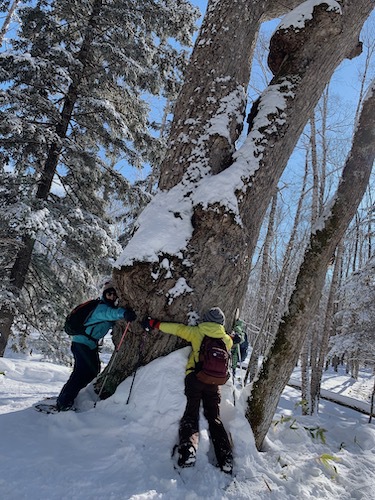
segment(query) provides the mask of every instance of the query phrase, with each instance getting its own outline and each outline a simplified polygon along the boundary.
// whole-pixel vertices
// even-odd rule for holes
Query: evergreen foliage
[[[120,203],[124,208],[121,213],[134,214],[150,199],[142,184],[131,185],[118,171],[119,163],[139,167],[159,164],[165,147],[150,119],[150,95],[174,100],[188,54],[181,46],[190,44],[197,12],[187,1],[148,1],[92,0],[81,2],[66,0],[41,0],[32,5],[23,3],[18,11],[19,29],[16,38],[7,41],[9,48],[0,52],[0,225],[1,307],[15,310],[18,326],[27,323],[53,331],[61,329],[61,321],[67,310],[84,295],[94,295],[97,277],[108,272],[113,259],[120,250],[114,230],[114,219],[108,215],[113,204]],[[22,292],[13,293],[8,278],[18,253],[27,238],[35,241],[31,261]]]

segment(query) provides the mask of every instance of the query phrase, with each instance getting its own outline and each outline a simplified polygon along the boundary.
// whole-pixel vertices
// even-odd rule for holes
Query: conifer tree
[[[0,316],[0,355],[3,355],[15,316],[19,313],[31,315],[30,307],[24,307],[39,296],[43,273],[50,273],[59,284],[59,304],[62,296],[71,298],[71,290],[78,290],[75,281],[87,281],[86,263],[90,262],[90,275],[108,265],[108,259],[116,255],[116,245],[111,236],[111,225],[105,214],[108,204],[118,198],[130,203],[143,194],[117,173],[115,168],[119,158],[133,166],[151,165],[159,160],[162,145],[150,127],[147,97],[154,95],[170,99],[175,97],[186,56],[181,46],[189,44],[197,13],[186,0],[171,2],[167,0],[122,2],[118,0],[91,0],[84,2],[41,0],[30,6],[23,6],[19,11],[20,29],[9,50],[0,53],[0,174],[3,187],[0,200],[3,219],[0,229],[4,247],[3,288]],[[62,263],[72,274],[67,278],[61,267]]]

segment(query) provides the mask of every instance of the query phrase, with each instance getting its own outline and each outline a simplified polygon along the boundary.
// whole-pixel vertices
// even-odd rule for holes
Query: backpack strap
[[[86,332],[81,332],[83,333],[79,333],[74,336],[78,336],[80,335],[90,339],[91,340],[97,344],[98,344],[98,343],[100,339],[98,339],[94,338],[91,334],[87,334]]]
[[[87,338],[88,338],[97,344],[98,344],[100,339],[97,339],[92,336],[92,334],[87,334],[84,330],[83,332],[76,335],[81,335],[86,337]],[[88,315],[85,319],[83,323],[83,327],[85,328],[85,324],[86,322],[91,316],[94,312],[96,308],[102,301],[98,301],[97,305],[94,308]],[[97,321],[99,322],[93,323],[91,326],[91,332],[96,324],[98,324],[102,321]]]
[[[199,348],[198,359],[197,363],[196,361],[195,364],[195,368],[191,370],[197,373],[202,370],[204,358],[204,343],[207,338],[207,336],[206,334],[203,338]]]

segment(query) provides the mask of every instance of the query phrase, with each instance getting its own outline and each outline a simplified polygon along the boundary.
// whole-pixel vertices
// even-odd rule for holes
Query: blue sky
[[[191,3],[199,7],[203,15],[204,15],[207,5],[208,2],[204,0],[191,0]]]

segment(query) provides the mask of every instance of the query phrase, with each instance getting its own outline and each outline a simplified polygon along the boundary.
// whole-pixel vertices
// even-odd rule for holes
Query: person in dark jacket
[[[245,335],[243,329],[243,322],[241,319],[237,319],[234,326],[233,330],[230,335],[233,341],[233,346],[231,351],[232,361],[232,370],[233,376],[235,378],[237,365],[239,361],[243,361],[241,347],[245,339]]]
[[[194,466],[199,439],[199,413],[201,400],[202,401],[204,414],[208,422],[210,434],[219,466],[224,472],[231,474],[233,466],[232,448],[227,434],[220,417],[220,403],[221,399],[220,386],[201,382],[196,375],[196,366],[199,362],[199,351],[203,340],[205,336],[222,339],[229,353],[233,344],[232,340],[224,328],[225,318],[224,314],[219,307],[214,307],[204,314],[201,323],[196,326],[188,326],[177,323],[161,322],[155,319],[147,318],[141,324],[147,331],[154,329],[183,338],[192,344],[192,350],[187,361],[185,383],[185,393],[187,400],[185,411],[179,425],[178,466],[183,467]]]
[[[105,283],[102,292],[102,298],[96,307],[86,320],[84,324],[86,335],[74,335],[72,338],[71,350],[74,357],[74,367],[69,379],[63,387],[57,399],[56,406],[59,411],[66,411],[72,409],[76,398],[80,390],[86,386],[97,376],[100,371],[100,364],[98,344],[99,340],[103,338],[113,326],[116,321],[123,318],[127,321],[135,321],[136,315],[132,309],[128,308],[117,307],[116,304],[118,297],[113,282],[109,281]]]

